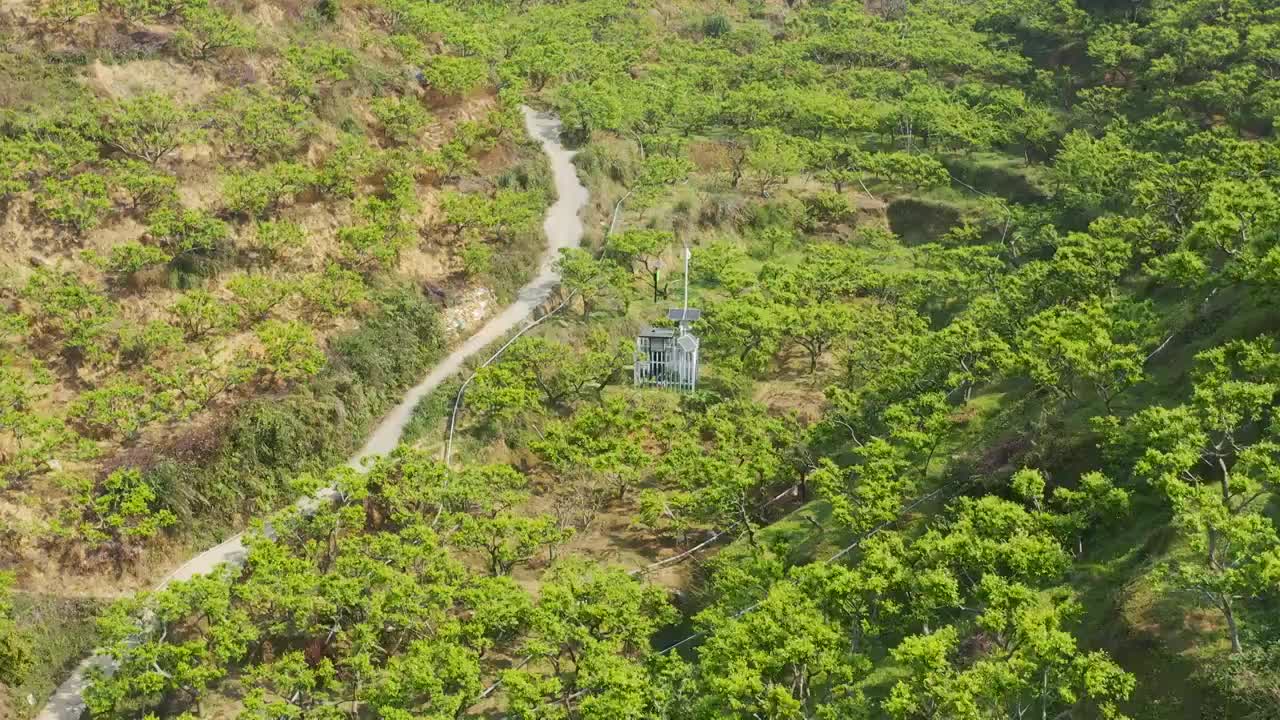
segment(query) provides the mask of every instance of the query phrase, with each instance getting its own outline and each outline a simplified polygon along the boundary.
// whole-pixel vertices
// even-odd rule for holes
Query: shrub
[[[375,296],[379,311],[365,320],[360,329],[335,339],[332,344],[336,363],[343,369],[354,373],[363,383],[372,387],[391,389],[405,387],[415,382],[419,373],[439,352],[442,345],[437,312],[427,299],[412,285],[398,285],[383,290]]]
[[[731,24],[728,18],[724,15],[720,13],[707,16],[703,19],[701,28],[704,35],[713,38],[718,38],[728,34],[731,30]]]
[[[43,217],[52,223],[72,228],[82,233],[97,226],[112,206],[106,181],[102,176],[92,173],[81,173],[66,179],[49,178],[44,180],[36,197],[36,206]]]
[[[340,0],[318,0],[315,6],[316,15],[329,23],[335,22],[340,11]]]

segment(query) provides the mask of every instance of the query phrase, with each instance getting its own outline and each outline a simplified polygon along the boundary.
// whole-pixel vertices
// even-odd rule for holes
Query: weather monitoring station
[[[684,249],[684,284],[682,308],[668,310],[667,319],[677,324],[675,328],[651,326],[636,337],[636,345],[633,381],[635,386],[666,388],[688,391],[696,389],[699,370],[699,339],[691,330],[691,325],[701,317],[701,310],[688,307],[688,286],[690,251],[686,245]]]

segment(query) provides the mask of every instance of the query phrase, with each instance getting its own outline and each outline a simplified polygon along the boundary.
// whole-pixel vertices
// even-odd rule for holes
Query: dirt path
[[[565,148],[558,139],[560,122],[552,115],[523,108],[526,127],[530,135],[540,142],[550,162],[558,198],[548,210],[544,224],[548,245],[536,275],[518,294],[517,299],[439,362],[423,380],[405,394],[400,404],[384,417],[368,438],[365,445],[348,463],[359,470],[368,458],[385,454],[395,448],[416,404],[428,393],[458,371],[468,358],[514,329],[548,298],[558,281],[553,264],[561,248],[576,246],[583,236],[583,225],[578,214],[588,201],[588,192],[579,180],[572,162],[574,152]],[[86,673],[92,667],[110,668],[110,659],[99,654],[84,660],[57,690],[37,716],[37,720],[78,720],[84,709],[81,693],[87,684]],[[236,535],[219,545],[192,558],[166,577],[159,586],[209,573],[221,563],[241,563],[245,555],[242,535]],[[313,505],[329,496],[329,491],[323,489],[317,496],[299,501],[302,506]]]

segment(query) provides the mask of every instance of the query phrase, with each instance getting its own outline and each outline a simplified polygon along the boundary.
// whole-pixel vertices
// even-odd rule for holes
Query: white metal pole
[[[684,246],[684,272],[683,295],[683,309],[681,323],[682,331],[687,320],[688,297],[689,263],[691,254],[687,242]]]

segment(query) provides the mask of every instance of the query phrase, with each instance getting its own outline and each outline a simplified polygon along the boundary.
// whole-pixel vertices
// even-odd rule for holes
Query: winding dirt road
[[[369,458],[386,454],[396,447],[415,406],[426,395],[459,370],[467,359],[516,328],[549,298],[559,279],[552,266],[561,248],[578,246],[583,234],[583,225],[579,213],[588,201],[588,191],[581,183],[571,162],[575,153],[562,145],[559,139],[560,123],[555,116],[523,107],[525,123],[530,136],[538,140],[549,160],[558,197],[548,211],[543,225],[548,244],[535,277],[519,291],[517,299],[439,362],[421,382],[406,392],[401,402],[384,417],[370,435],[364,446],[348,463],[359,470]],[[110,668],[110,659],[100,654],[85,659],[62,684],[37,716],[37,720],[78,720],[84,709],[81,693],[87,684],[87,671],[92,667]],[[242,533],[192,558],[167,576],[157,587],[209,573],[221,563],[243,563],[245,552]],[[312,505],[327,498],[332,492],[327,489],[300,501],[302,506]]]

